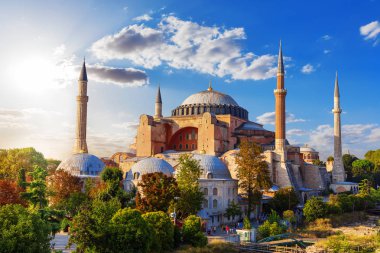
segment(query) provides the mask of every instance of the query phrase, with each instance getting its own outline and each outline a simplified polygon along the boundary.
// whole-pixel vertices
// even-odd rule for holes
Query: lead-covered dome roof
[[[152,157],[150,157],[142,160],[134,164],[128,172],[127,175],[126,179],[129,180],[135,180],[133,179],[141,180],[141,176],[145,174],[152,173],[161,172],[166,175],[168,176],[172,176],[174,172],[173,168],[169,163],[164,160],[158,158]]]
[[[208,90],[204,91],[191,95],[184,100],[181,105],[189,105],[200,104],[221,105],[228,105],[239,106],[237,103],[231,96],[210,89]]]
[[[203,179],[232,179],[229,171],[227,167],[220,159],[215,156],[202,154],[196,154],[192,157],[197,160],[198,160],[200,165],[202,169],[202,174],[200,178]]]
[[[61,169],[68,172],[73,175],[75,176],[84,177],[95,176],[99,176],[99,175],[105,166],[105,165],[99,158],[94,155],[86,153],[77,153],[79,154],[74,154],[65,160],[61,162],[57,169]]]

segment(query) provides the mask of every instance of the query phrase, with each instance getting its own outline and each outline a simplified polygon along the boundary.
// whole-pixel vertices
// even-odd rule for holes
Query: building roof
[[[168,176],[172,176],[174,172],[173,168],[169,163],[164,160],[157,158],[153,157],[149,157],[142,160],[133,165],[127,174],[126,180],[133,180],[133,175],[138,172],[138,179],[141,179],[141,176],[145,174],[152,173],[161,172],[166,175]]]
[[[198,93],[191,95],[184,100],[181,105],[206,104],[219,105],[228,105],[239,106],[235,100],[230,96],[214,90],[212,89],[207,89],[209,90],[202,91]]]
[[[75,176],[83,177],[92,176],[98,176],[101,172],[105,166],[105,165],[99,158],[94,155],[86,153],[77,153],[79,154],[74,154],[65,160],[61,162],[57,169],[61,169],[66,171]]]
[[[201,167],[203,171],[201,176],[200,179],[208,179],[208,175],[212,174],[212,178],[215,179],[232,179],[229,171],[227,167],[220,159],[216,157],[211,155],[200,154],[196,154],[192,157],[197,160],[198,160]]]
[[[249,122],[246,122],[240,125],[236,130],[265,130],[262,125],[257,123],[248,121]]]
[[[318,152],[316,150],[310,147],[306,146],[307,147],[302,147],[300,148],[300,152]]]

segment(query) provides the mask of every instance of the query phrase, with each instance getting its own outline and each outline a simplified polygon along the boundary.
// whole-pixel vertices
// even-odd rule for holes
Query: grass
[[[320,241],[315,246],[323,248],[326,250],[331,250],[335,253],[352,253],[356,252],[367,253],[374,252],[380,249],[380,235],[372,235],[362,236],[354,235],[336,234],[338,235],[333,235],[326,238],[326,240]]]

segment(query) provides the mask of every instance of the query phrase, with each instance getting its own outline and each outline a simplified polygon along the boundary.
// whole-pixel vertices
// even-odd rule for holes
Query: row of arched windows
[[[172,116],[196,115],[202,114],[205,112],[209,112],[217,114],[231,114],[231,115],[239,117],[239,118],[248,119],[248,111],[238,106],[222,105],[193,105],[189,106],[182,106],[178,107],[172,111]]]
[[[215,198],[212,202],[212,208],[216,209],[217,207],[218,209],[218,202]],[[206,198],[203,202],[203,208],[208,208],[209,206],[209,202]]]
[[[213,188],[213,192],[212,190],[213,194],[214,195],[216,195],[214,196],[218,195],[218,189],[217,188]],[[204,188],[203,191],[204,195],[206,195],[207,197],[208,193],[208,188]]]

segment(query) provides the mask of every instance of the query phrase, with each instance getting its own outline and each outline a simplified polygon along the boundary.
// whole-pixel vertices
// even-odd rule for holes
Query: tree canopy
[[[352,180],[352,164],[355,160],[359,159],[355,156],[350,154],[344,154],[342,157],[344,168],[347,175],[347,180]]]
[[[282,213],[286,210],[291,210],[295,208],[299,202],[299,201],[293,187],[283,187],[285,188],[280,188],[275,194],[271,202],[271,205],[273,209],[280,213]]]
[[[240,151],[236,157],[236,162],[238,166],[237,171],[238,171],[237,175],[239,180],[239,186],[244,192],[244,194],[248,200],[248,207],[247,214],[249,218],[254,203],[260,200],[255,198],[261,190],[265,190],[269,189],[272,185],[269,172],[267,163],[265,162],[264,157],[261,153],[262,153],[261,147],[252,142],[244,141],[239,145]]]

